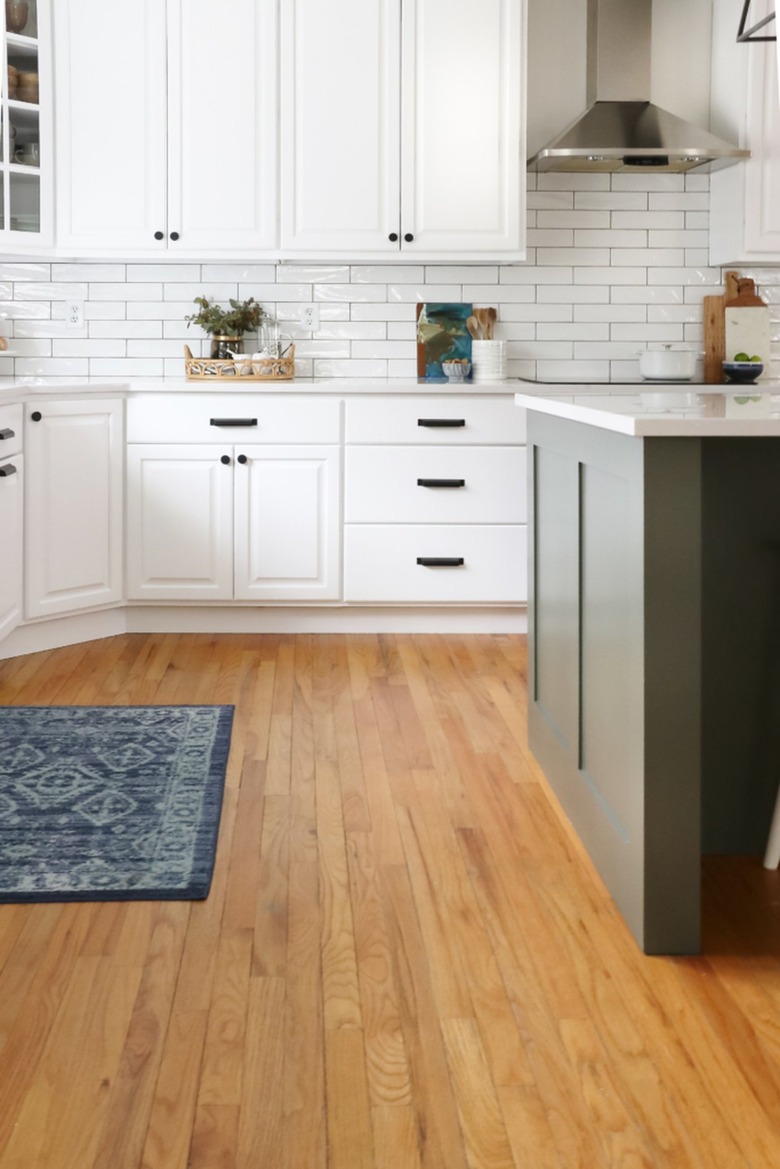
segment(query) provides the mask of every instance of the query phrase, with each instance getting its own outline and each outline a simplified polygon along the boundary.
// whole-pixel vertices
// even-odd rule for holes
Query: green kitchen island
[[[515,403],[528,412],[529,536],[529,735],[531,748],[642,950],[649,954],[693,954],[701,949],[701,854],[763,854],[780,775],[780,397],[771,394],[772,383],[749,387],[551,386],[523,383]]]

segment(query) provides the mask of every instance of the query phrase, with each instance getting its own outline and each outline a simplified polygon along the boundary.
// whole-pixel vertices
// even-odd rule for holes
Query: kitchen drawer
[[[19,453],[22,449],[23,419],[23,406],[19,403],[0,406],[0,459]]]
[[[527,531],[524,525],[349,525],[345,526],[345,565],[344,578],[345,600],[349,602],[393,603],[521,603],[527,599],[526,559]],[[418,558],[462,559],[463,563],[456,566],[431,566],[418,563]]]
[[[348,398],[346,402],[346,442],[358,444],[363,443],[460,445],[525,443],[525,412],[516,406],[513,395],[487,398],[479,396],[442,394],[437,396],[392,396]]]
[[[129,398],[127,404],[127,434],[129,442],[239,443],[339,443],[341,436],[341,399],[328,396],[285,396],[265,393],[175,394],[152,393]]]
[[[524,523],[526,519],[526,448],[511,447],[353,446],[346,450],[345,517],[347,522],[374,523],[488,523],[509,524]]]

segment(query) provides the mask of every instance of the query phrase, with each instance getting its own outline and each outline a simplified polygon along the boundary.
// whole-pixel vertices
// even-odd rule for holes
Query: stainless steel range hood
[[[750,153],[674,115],[650,102],[652,0],[588,0],[587,71],[588,110],[528,160],[528,169],[540,172],[629,172],[678,173],[695,169],[706,173],[748,158]]]

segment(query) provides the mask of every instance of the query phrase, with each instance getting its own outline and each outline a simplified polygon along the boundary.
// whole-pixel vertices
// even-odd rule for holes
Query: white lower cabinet
[[[338,600],[341,594],[341,439],[340,400],[276,395],[157,394],[132,398],[128,404],[127,503],[127,595],[130,600],[307,601]]]
[[[22,617],[23,547],[23,490],[22,409],[20,405],[0,407],[0,538],[2,542],[2,568],[0,572],[0,641],[20,623]]]
[[[353,603],[516,604],[526,600],[526,471],[524,418],[509,396],[399,397],[390,396],[349,399],[346,408],[344,598]]]
[[[340,596],[339,481],[340,450],[337,446],[286,446],[166,444],[128,446],[128,490],[127,591],[129,600],[329,600]]]
[[[44,400],[25,405],[26,499],[25,548],[26,585],[24,610],[27,618],[37,618],[117,603],[122,600],[122,546],[123,404],[121,400],[85,398],[81,400]]]

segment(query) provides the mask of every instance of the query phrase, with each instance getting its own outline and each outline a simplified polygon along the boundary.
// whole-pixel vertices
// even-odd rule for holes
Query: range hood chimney
[[[527,161],[529,171],[636,173],[644,169],[657,173],[681,173],[689,170],[712,171],[750,157],[748,152],[674,115],[650,102],[652,0],[588,0],[587,69],[587,111]]]

